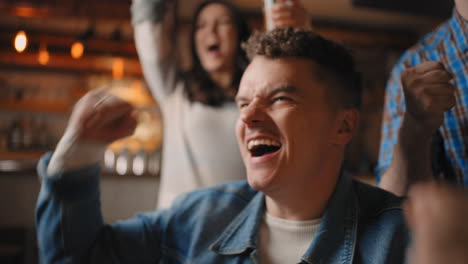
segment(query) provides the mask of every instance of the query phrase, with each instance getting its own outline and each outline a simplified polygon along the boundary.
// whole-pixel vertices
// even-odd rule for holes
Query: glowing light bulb
[[[72,44],[70,51],[72,58],[77,59],[81,58],[83,56],[84,52],[84,44],[79,41],[77,41]]]
[[[41,44],[40,47],[38,55],[38,61],[41,65],[45,65],[48,64],[50,58],[49,53],[45,44]]]
[[[28,43],[28,40],[25,31],[21,30],[20,32],[19,30],[14,39],[14,44],[15,50],[19,53],[23,52],[26,48]]]
[[[112,63],[112,74],[114,79],[119,80],[123,78],[124,72],[124,60],[121,58],[115,58]]]

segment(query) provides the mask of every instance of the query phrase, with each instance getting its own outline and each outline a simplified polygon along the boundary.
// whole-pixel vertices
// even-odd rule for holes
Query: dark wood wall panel
[[[450,16],[454,4],[452,0],[352,0],[353,5],[357,7],[366,7],[375,8],[393,11],[402,12],[413,14],[422,15],[432,16],[445,18]]]

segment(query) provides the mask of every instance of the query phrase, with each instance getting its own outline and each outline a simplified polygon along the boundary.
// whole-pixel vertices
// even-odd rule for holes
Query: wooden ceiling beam
[[[317,33],[326,38],[330,39],[348,46],[365,47],[377,47],[395,49],[406,49],[417,40],[417,36],[414,34],[385,32],[376,30],[359,30],[345,29],[329,27],[325,27],[317,25],[312,29]]]

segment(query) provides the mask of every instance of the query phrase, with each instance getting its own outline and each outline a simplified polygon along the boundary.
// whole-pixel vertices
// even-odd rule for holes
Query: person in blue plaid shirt
[[[427,35],[404,54],[393,70],[387,86],[385,104],[382,125],[382,135],[378,165],[376,169],[378,183],[381,187],[398,195],[406,195],[409,186],[414,182],[432,179],[442,179],[461,185],[468,185],[468,164],[467,160],[468,124],[468,67],[465,63],[468,59],[468,0],[455,0],[456,7],[451,18],[432,32]]]

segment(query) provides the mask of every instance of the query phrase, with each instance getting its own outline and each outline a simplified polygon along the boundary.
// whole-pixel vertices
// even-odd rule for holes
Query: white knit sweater
[[[175,58],[163,54],[171,49],[167,47],[175,45],[164,41],[170,39],[164,36],[163,25],[154,23],[150,21],[144,21],[134,26],[137,49],[145,78],[153,95],[159,103],[163,117],[163,150],[161,180],[158,203],[158,208],[170,206],[175,197],[182,193],[228,181],[245,179],[245,170],[235,136],[235,124],[238,117],[238,111],[235,103],[227,103],[217,108],[196,102],[190,102],[185,95],[183,83],[175,80]]]

